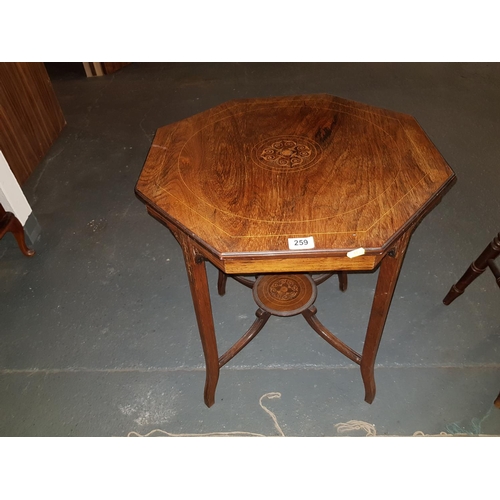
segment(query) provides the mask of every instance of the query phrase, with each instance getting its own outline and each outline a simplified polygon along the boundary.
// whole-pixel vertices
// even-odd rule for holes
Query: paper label
[[[314,239],[312,236],[310,237],[305,237],[307,238],[302,237],[294,238],[288,238],[288,241],[289,249],[293,250],[297,250],[310,249],[315,248]]]

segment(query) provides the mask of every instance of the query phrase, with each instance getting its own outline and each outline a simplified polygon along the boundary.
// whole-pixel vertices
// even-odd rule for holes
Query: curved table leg
[[[494,403],[495,407],[496,407],[500,409],[500,392],[496,399]]]
[[[374,377],[374,369],[375,361],[389,309],[400,271],[412,231],[410,229],[404,234],[396,244],[393,250],[384,257],[381,264],[369,321],[361,358],[361,373],[365,389],[365,402],[372,403],[375,397],[376,389]]]
[[[22,225],[13,213],[5,211],[2,205],[0,203],[0,239],[8,232],[12,232],[15,238],[22,253],[26,256],[30,257],[34,255],[35,251],[29,248],[26,244],[24,230]]]
[[[195,246],[187,236],[177,233],[176,235],[182,247],[189,281],[192,298],[204,354],[206,366],[206,379],[204,393],[204,400],[206,405],[210,407],[215,403],[215,393],[219,376],[219,366],[218,353],[210,297],[208,282],[206,271],[205,262],[202,256],[198,254]]]

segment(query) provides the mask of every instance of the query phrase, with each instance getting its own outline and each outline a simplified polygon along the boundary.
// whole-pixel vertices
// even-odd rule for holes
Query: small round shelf
[[[274,274],[272,275],[262,275],[258,277],[253,287],[253,294],[255,302],[264,310],[273,315],[285,317],[292,316],[302,313],[314,303],[317,295],[317,290],[316,285],[311,277],[307,274]]]

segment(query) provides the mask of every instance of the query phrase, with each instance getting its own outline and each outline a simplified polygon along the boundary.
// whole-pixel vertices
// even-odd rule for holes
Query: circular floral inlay
[[[320,150],[319,145],[305,137],[289,136],[271,138],[261,142],[254,149],[253,154],[258,164],[267,168],[278,170],[300,170],[312,164],[316,159]]]
[[[299,293],[300,289],[298,283],[292,279],[286,278],[280,278],[272,282],[269,288],[269,292],[272,297],[278,300],[291,300],[297,297]]]

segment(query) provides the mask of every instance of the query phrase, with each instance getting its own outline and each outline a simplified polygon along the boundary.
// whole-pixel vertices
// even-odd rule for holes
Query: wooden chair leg
[[[497,284],[500,288],[500,268],[498,267],[493,259],[489,259],[487,263],[495,278]]]
[[[29,248],[26,244],[24,230],[22,225],[12,212],[6,212],[0,204],[0,239],[8,232],[12,232],[22,253],[26,256],[30,257],[34,255],[35,251]]]
[[[449,305],[459,296],[464,293],[465,289],[479,276],[489,267],[491,270],[496,280],[498,286],[500,287],[500,270],[494,261],[500,254],[500,232],[484,250],[481,254],[469,267],[457,283],[453,285],[443,301],[444,305]],[[495,407],[500,408],[500,392],[494,402]]]
[[[500,232],[474,262],[469,267],[457,283],[453,285],[443,301],[444,305],[448,305],[464,292],[467,287],[479,276],[487,269],[489,260],[493,260],[500,255]]]

